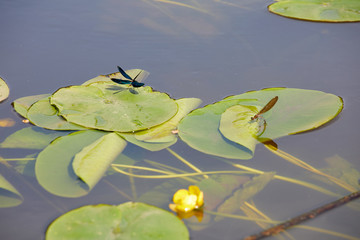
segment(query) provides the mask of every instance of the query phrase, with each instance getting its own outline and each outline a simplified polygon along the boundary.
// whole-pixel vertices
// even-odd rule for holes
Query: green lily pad
[[[174,215],[166,211],[156,207],[142,203],[127,202],[116,206],[102,204],[93,206],[85,206],[71,211],[56,219],[49,227],[46,233],[46,240],[53,240],[62,239],[73,240],[85,239],[89,240],[94,239],[104,239],[159,240],[163,239],[182,240],[189,239],[189,234],[187,229],[182,221]]]
[[[177,142],[177,135],[172,131],[176,131],[177,126],[180,120],[193,109],[197,107],[201,102],[201,100],[196,98],[185,98],[183,99],[175,100],[178,106],[178,111],[174,117],[164,123],[154,127],[147,130],[138,131],[134,133],[117,133],[128,141],[138,146],[151,151],[158,151],[163,149],[169,147]]]
[[[62,117],[58,115],[58,110],[54,106],[50,104],[50,97],[46,97],[37,101],[28,108],[27,117],[31,123],[37,126],[48,129],[55,130],[83,130],[87,128],[85,128],[79,125],[74,124],[67,121]]]
[[[182,98],[184,99],[179,99],[175,101],[178,106],[178,110],[175,116],[168,121],[158,126],[145,130],[134,133],[136,139],[141,141],[158,143],[165,142],[170,142],[178,138],[172,131],[176,130],[180,120],[184,117],[191,111],[195,108],[201,104],[201,100],[197,98]]]
[[[23,202],[23,198],[22,196],[11,183],[9,183],[1,174],[0,177],[0,208],[11,207],[17,206],[21,204]]]
[[[177,142],[177,138],[174,138],[173,140],[166,142],[162,142],[158,143],[154,142],[146,142],[138,140],[136,138],[134,133],[123,133],[117,132],[118,135],[122,137],[127,141],[142,148],[146,149],[150,151],[159,151],[166,148],[171,146]]]
[[[150,87],[145,87],[137,88],[135,94],[128,90],[124,90],[119,92],[112,91],[111,88],[115,86],[114,84],[100,83],[94,83],[89,86],[73,86],[60,89],[51,96],[51,104],[55,105],[59,110],[59,114],[64,117],[68,121],[85,127],[110,131],[127,132],[131,132],[146,129],[160,124],[168,120],[176,114],[177,110],[177,104],[167,94],[158,92],[153,92]]]
[[[35,149],[42,149],[49,145],[55,138],[66,135],[70,132],[58,131],[53,131],[36,127],[28,127],[19,130],[6,138],[0,145],[1,148],[12,148]]]
[[[178,127],[179,133],[179,137],[191,147],[207,154],[211,154],[217,156],[235,159],[248,159],[252,158],[252,152],[247,148],[239,144],[237,144],[226,139],[219,130],[219,126],[222,114],[230,107],[235,105],[249,101],[250,102],[256,102],[256,100],[246,99],[223,101],[208,105],[202,108],[194,110],[184,118],[181,121]]]
[[[39,154],[36,161],[35,170],[36,177],[40,185],[49,192],[55,195],[66,197],[79,197],[87,194],[91,189],[82,181],[78,177],[74,172],[72,168],[72,161],[75,155],[80,152],[85,147],[91,144],[98,139],[107,134],[106,132],[91,130],[87,130],[85,131],[79,131],[56,139]]]
[[[15,111],[22,116],[22,117],[27,118],[27,112],[31,105],[35,103],[35,102],[39,100],[47,97],[51,95],[49,94],[42,94],[40,95],[36,95],[24,97],[17,99],[12,103]]]
[[[8,98],[9,94],[9,88],[5,81],[0,77],[0,102],[1,102]]]
[[[97,184],[104,174],[110,165],[114,160],[122,151],[126,145],[126,141],[119,136],[115,133],[110,133],[100,138],[91,144],[85,147],[78,153],[75,156],[72,164],[75,174],[86,183],[89,187],[91,189]]]
[[[256,106],[258,110],[265,106],[269,101],[276,96],[278,96],[278,102],[267,112],[261,115],[266,122],[266,128],[262,134],[258,137],[265,139],[275,139],[284,136],[298,133],[310,130],[315,129],[335,118],[343,109],[343,102],[341,98],[335,95],[314,90],[310,90],[290,88],[269,88],[258,91],[253,91],[238,95],[225,98],[224,101],[239,99],[257,99],[257,101],[240,103],[244,105]]]
[[[237,143],[245,147],[253,153],[257,142],[257,135],[259,134],[260,128],[259,121],[249,121],[258,111],[257,107],[251,106],[235,105],[228,108],[221,116],[219,131],[228,139]]]
[[[360,21],[360,1],[356,0],[279,0],[279,1],[268,6],[269,11],[282,16],[304,20],[316,21],[329,22],[351,22]]]

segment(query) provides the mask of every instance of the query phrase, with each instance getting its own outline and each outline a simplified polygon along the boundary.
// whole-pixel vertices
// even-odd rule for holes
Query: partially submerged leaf
[[[252,103],[256,102],[255,100],[243,99],[239,99],[239,100],[223,101],[218,102],[193,111],[184,118],[181,121],[178,127],[179,133],[179,137],[191,147],[205,153],[227,158],[238,159],[248,159],[252,158],[252,152],[247,148],[241,145],[229,141],[219,132],[219,127],[221,116],[229,107],[249,101]]]
[[[43,94],[39,95],[36,95],[24,97],[17,99],[12,103],[15,111],[22,116],[22,117],[27,118],[27,112],[31,105],[37,101],[39,100],[47,97],[51,95],[49,94]]]
[[[134,133],[123,133],[117,132],[117,134],[124,138],[127,141],[142,148],[146,149],[150,151],[159,151],[168,147],[169,147],[177,142],[177,138],[174,138],[173,140],[166,142],[159,142],[161,143],[153,142],[146,142],[138,140],[136,138]]]
[[[66,197],[79,197],[85,195],[89,192],[89,187],[85,184],[77,177],[72,169],[72,161],[75,155],[80,152],[84,148],[106,134],[106,132],[91,130],[87,130],[85,131],[79,131],[56,139],[39,154],[36,161],[35,170],[37,179],[40,185],[49,192],[55,195]]]
[[[161,239],[184,240],[189,239],[189,234],[187,229],[182,221],[172,214],[162,209],[142,203],[127,202],[116,206],[107,205],[103,204],[99,205],[89,205],[71,211],[57,218],[49,227],[46,233],[46,240],[50,240],[65,239],[69,240],[88,239],[86,240],[109,239],[154,240]]]
[[[252,106],[235,105],[228,108],[221,116],[220,126],[219,129],[226,138],[243,146],[250,150],[253,155],[257,141],[257,136],[259,132],[259,121],[251,121],[251,117],[255,115],[258,109]]]
[[[360,21],[360,0],[281,0],[268,6],[269,11],[282,16],[304,20],[316,21],[329,22],[351,22]]]
[[[51,96],[51,104],[54,104],[59,110],[59,114],[69,121],[76,124],[90,128],[112,131],[129,132],[141,130],[156,126],[168,120],[176,114],[177,110],[177,104],[167,94],[158,92],[153,92],[150,87],[142,87],[136,89],[137,93],[135,94],[130,91],[126,90],[118,92],[107,89],[115,84],[94,83],[89,86],[73,86],[60,89]]]
[[[19,130],[6,138],[0,145],[1,148],[13,148],[36,149],[42,149],[49,145],[51,141],[58,137],[63,136],[68,134],[70,132],[58,131],[53,131],[44,129],[37,127],[28,127]]]
[[[91,190],[94,187],[104,174],[110,165],[114,160],[122,151],[126,147],[126,142],[119,136],[115,133],[110,133],[103,136],[91,144],[83,148],[80,152],[76,154],[72,164],[75,174],[86,183]]]
[[[0,102],[1,102],[8,98],[9,94],[9,88],[5,81],[0,77]]]
[[[46,97],[37,101],[29,108],[27,113],[27,117],[34,125],[48,129],[57,130],[82,130],[87,129],[83,127],[69,122],[65,120],[65,119],[58,115],[58,110],[52,105],[51,105],[49,101],[50,97]]]
[[[21,204],[23,200],[23,198],[22,196],[12,184],[10,183],[0,174],[0,208],[11,207],[13,207]]]

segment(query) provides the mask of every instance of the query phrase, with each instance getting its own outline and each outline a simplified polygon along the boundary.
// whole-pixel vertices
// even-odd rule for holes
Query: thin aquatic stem
[[[158,179],[177,178],[181,177],[198,176],[208,174],[252,174],[252,173],[245,171],[213,171],[197,173],[193,173],[175,174],[168,172],[156,169],[144,167],[135,166],[118,164],[111,164],[112,168],[116,171],[123,174],[127,175],[131,175],[135,177],[141,178]],[[165,174],[163,175],[141,175],[129,173],[118,168],[129,168],[138,169],[142,170],[155,172]]]
[[[274,175],[274,178],[280,180],[292,183],[306,187],[323,193],[329,195],[334,196],[338,196],[338,194],[336,194],[330,191],[318,186],[314,184],[299,180],[292,178],[286,177],[279,175]],[[233,164],[233,166],[253,173],[260,174],[264,174],[265,172],[238,164]]]
[[[202,173],[202,171],[198,168],[185,159],[183,158],[178,154],[169,148],[166,148],[169,152],[182,162],[190,168],[194,170],[195,172]],[[203,174],[204,178],[208,178],[208,176]]]
[[[0,156],[0,161],[25,161],[36,160],[36,158],[1,158]]]
[[[169,169],[175,171],[175,172],[173,172],[169,171],[169,173],[176,173],[176,172],[181,173],[186,173],[186,172],[180,169],[163,164],[149,160],[143,160],[146,162],[151,165],[156,166],[161,169],[164,170]],[[183,179],[193,183],[196,183],[200,180],[195,180],[193,179],[188,177],[184,177]]]

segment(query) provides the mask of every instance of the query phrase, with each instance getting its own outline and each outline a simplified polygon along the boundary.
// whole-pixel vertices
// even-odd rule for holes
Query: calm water
[[[360,117],[360,80],[360,23],[336,24],[316,23],[287,19],[269,13],[266,8],[270,1],[231,0],[226,2],[206,0],[182,1],[195,7],[190,8],[152,0],[56,1],[0,0],[0,75],[9,84],[11,91],[9,99],[0,105],[0,118],[12,118],[17,122],[13,128],[0,128],[0,140],[24,126],[10,104],[15,99],[25,96],[52,92],[60,87],[81,83],[98,75],[116,71],[116,65],[120,65],[126,69],[135,68],[144,69],[152,73],[145,83],[157,90],[167,92],[174,98],[197,97],[207,104],[217,101],[226,96],[269,87],[290,87],[319,90],[341,96],[345,103],[345,108],[338,118],[320,130],[276,140],[279,148],[319,168],[326,167],[324,159],[338,154],[360,170],[359,128],[357,124]],[[43,199],[47,199],[64,211],[88,204],[102,203],[117,204],[127,201],[104,182],[100,182],[89,195],[76,199],[67,199],[53,196],[41,189],[33,177],[21,177],[1,167],[1,172],[21,192],[25,199],[24,203],[17,207],[0,210],[0,239],[42,239],[49,223],[62,213]],[[266,189],[255,197],[256,206],[273,219],[284,220],[333,200],[329,196],[274,180]],[[360,212],[347,207],[342,207],[311,221],[309,225],[360,237],[359,222]],[[204,231],[191,231],[192,239],[239,239],[262,229],[254,223],[238,220],[228,220],[216,224]],[[304,171],[275,156],[259,144],[253,160],[241,163],[265,171],[275,171],[284,176],[296,176]],[[216,170],[225,166],[216,158],[197,152],[180,141],[171,148],[204,170]],[[297,239],[340,239],[311,231],[295,229],[289,232]],[[128,178],[114,175],[108,179],[130,194]],[[148,157],[175,166],[182,166],[175,160],[168,162],[169,153],[162,151]],[[156,186],[160,181],[145,181],[138,179],[136,183],[138,195],[150,187]],[[22,157],[30,152],[0,149],[1,157]],[[137,148],[129,146],[128,153]]]

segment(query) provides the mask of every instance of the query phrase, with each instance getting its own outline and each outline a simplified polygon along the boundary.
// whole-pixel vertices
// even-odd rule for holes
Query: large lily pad
[[[264,139],[275,139],[284,136],[298,133],[314,129],[328,122],[337,116],[341,111],[343,107],[343,102],[341,98],[335,95],[314,90],[310,90],[290,88],[268,88],[258,91],[253,91],[238,95],[229,97],[224,99],[225,101],[237,99],[257,99],[257,101],[240,103],[243,105],[248,105],[255,106],[259,109],[267,104],[273,97],[278,96],[278,101],[271,110],[262,115],[266,122],[266,128],[260,137]]]
[[[9,95],[9,88],[4,80],[0,77],[0,102],[4,101]]]
[[[250,102],[256,102],[256,100],[247,99],[247,100],[242,99],[236,100],[237,99],[229,101],[223,101],[208,105],[203,108],[197,109],[188,114],[180,123],[178,127],[179,133],[179,137],[191,147],[205,153],[227,158],[238,159],[250,159],[252,156],[252,152],[247,148],[239,144],[237,144],[226,139],[219,130],[219,126],[222,114],[224,113],[226,109],[232,106],[249,101]]]
[[[51,98],[51,104],[54,104],[59,110],[59,114],[64,117],[68,121],[85,127],[110,131],[131,132],[146,129],[160,124],[168,120],[176,114],[177,110],[177,104],[167,94],[158,92],[153,92],[150,87],[145,87],[137,88],[135,93],[129,90],[125,90],[118,92],[113,91],[114,84],[100,83],[94,83],[89,86],[73,86],[59,89]]]
[[[279,0],[268,7],[269,11],[279,15],[291,18],[314,21],[331,22],[349,22],[360,21],[360,0]]]
[[[84,239],[88,240],[95,239],[106,239],[157,240],[165,239],[180,240],[189,239],[189,234],[187,229],[182,221],[171,213],[156,207],[142,203],[128,202],[117,206],[106,205],[104,204],[92,206],[85,206],[71,211],[56,219],[49,227],[46,233],[46,240],[56,240],[60,239],[75,240]]]

